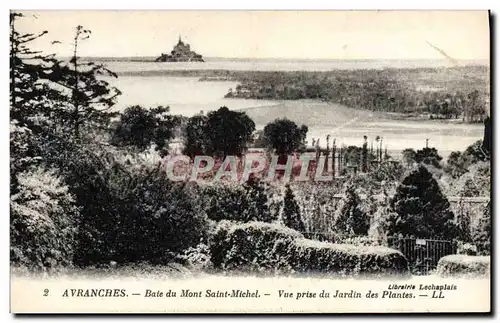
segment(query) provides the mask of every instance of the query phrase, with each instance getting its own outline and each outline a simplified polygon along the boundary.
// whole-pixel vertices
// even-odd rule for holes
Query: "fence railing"
[[[388,247],[399,250],[408,260],[410,268],[412,274],[417,275],[427,275],[436,268],[439,260],[443,257],[448,255],[457,253],[457,242],[455,241],[439,240],[392,237],[388,239]]]
[[[389,237],[384,241],[369,238],[365,236],[341,235],[331,232],[302,232],[303,236],[309,239],[334,243],[344,243],[364,245],[381,245],[398,250],[407,258],[411,273],[415,275],[428,275],[436,268],[440,258],[451,254],[456,254],[458,249],[458,242],[445,240],[433,239],[423,239],[403,237]]]

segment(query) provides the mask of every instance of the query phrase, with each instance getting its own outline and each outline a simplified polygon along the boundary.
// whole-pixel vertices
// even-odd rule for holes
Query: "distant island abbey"
[[[166,54],[162,53],[161,56],[156,59],[156,62],[204,62],[202,55],[198,54],[190,49],[190,45],[183,42],[180,36],[178,42],[173,49],[170,54]]]

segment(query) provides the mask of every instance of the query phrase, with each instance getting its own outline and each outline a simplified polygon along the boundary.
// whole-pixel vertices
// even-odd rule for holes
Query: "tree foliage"
[[[74,196],[69,192],[69,188],[56,174],[54,170],[47,170],[37,167],[18,174],[18,191],[11,195],[10,214],[11,261],[16,264],[25,266],[31,269],[37,269],[72,266],[76,245],[76,236],[80,218],[79,208],[76,206]]]
[[[208,142],[207,141],[207,137],[205,137],[205,127],[207,120],[207,116],[201,115],[196,115],[188,119],[184,132],[184,144],[183,153],[188,156],[192,158],[197,155],[202,155],[207,149]]]
[[[400,69],[386,69],[340,70],[321,72],[290,71],[286,72],[267,72],[261,71],[251,72],[225,71],[217,74],[225,74],[226,79],[239,82],[239,87],[225,96],[233,98],[284,100],[317,99],[338,103],[354,108],[375,111],[395,112],[410,115],[426,115],[430,118],[447,119],[463,117],[464,122],[481,122],[485,115],[485,98],[490,95],[487,89],[489,77],[487,67],[476,66],[474,67],[456,67],[445,69],[439,72],[427,68],[405,69],[403,78]],[[409,82],[418,86],[407,86]],[[451,82],[450,73],[455,76]],[[475,74],[474,79],[467,75]],[[442,83],[447,85],[444,89]],[[432,78],[427,77],[432,74]]]
[[[104,75],[115,77],[117,76],[101,64],[97,64],[93,62],[82,62],[78,54],[79,41],[89,38],[90,32],[81,26],[77,26],[73,43],[73,56],[69,62],[64,62],[56,59],[54,55],[46,55],[30,49],[31,43],[46,34],[46,30],[38,34],[20,34],[15,27],[15,19],[24,18],[24,14],[11,12],[10,17],[10,58],[11,118],[17,119],[21,125],[28,124],[33,131],[52,131],[57,130],[67,135],[67,129],[70,128],[75,138],[80,138],[80,127],[85,126],[101,127],[107,125],[115,113],[108,111],[113,105],[120,91],[110,85],[99,76]]]
[[[479,254],[484,255],[490,255],[491,249],[491,203],[492,202],[488,203],[480,217],[477,224],[473,229],[472,236],[473,241],[476,245],[478,249]]]
[[[111,141],[114,145],[119,146],[133,147],[139,151],[144,151],[154,143],[155,149],[163,153],[169,141],[173,136],[173,128],[177,123],[177,119],[168,113],[170,108],[160,106],[156,108],[146,109],[139,106],[133,106],[128,108],[120,114],[120,118],[116,125]]]
[[[431,165],[437,168],[441,168],[440,161],[441,163],[442,158],[439,154],[436,148],[432,147],[433,148],[426,147],[424,148],[416,151],[415,160],[418,163],[423,163],[429,165]]]
[[[223,158],[229,155],[240,156],[245,151],[255,129],[255,123],[243,112],[231,111],[226,107],[222,107],[217,110],[209,112],[206,117],[198,115],[189,119],[185,132],[185,148],[184,150],[187,155],[192,156],[199,154],[206,154]]]
[[[308,127],[304,125],[299,127],[296,123],[290,120],[284,118],[282,119],[277,119],[264,127],[263,139],[267,146],[274,149],[275,153],[279,155],[288,155],[298,150],[303,146],[308,131]]]
[[[295,197],[291,188],[288,184],[285,187],[285,195],[283,201],[282,219],[285,226],[300,232],[305,232],[305,225],[301,217],[301,214],[299,206],[295,199]]]
[[[463,152],[457,151],[451,153],[448,158],[447,163],[445,170],[449,174],[455,179],[460,177],[466,173],[469,172],[472,166],[482,162],[488,161],[490,158],[487,151],[484,150],[484,146],[483,141],[479,140],[473,144],[467,147]]]
[[[425,166],[419,165],[407,175],[397,189],[396,193],[390,202],[391,209],[395,212],[396,216],[391,217],[389,228],[389,236],[401,234],[404,236],[414,236],[418,238],[453,239],[458,236],[458,230],[456,226],[453,222],[454,216],[450,209],[450,205],[446,197],[442,192],[437,182]]]
[[[341,235],[367,235],[370,224],[370,219],[366,213],[361,208],[359,196],[356,193],[354,187],[349,185],[345,191],[345,196],[342,200],[335,217],[335,231]]]

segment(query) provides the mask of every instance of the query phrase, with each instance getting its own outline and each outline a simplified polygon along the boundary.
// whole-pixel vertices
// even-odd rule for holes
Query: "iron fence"
[[[411,273],[415,275],[429,275],[437,266],[439,259],[448,255],[457,253],[457,242],[444,240],[423,239],[393,237],[388,239],[388,247],[399,250],[407,259],[409,263]]]

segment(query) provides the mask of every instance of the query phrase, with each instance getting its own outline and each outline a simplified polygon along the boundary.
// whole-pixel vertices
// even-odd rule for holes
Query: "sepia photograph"
[[[490,34],[492,17],[488,10],[336,10],[294,11],[223,10],[10,10],[10,96],[10,313],[209,313],[213,314],[400,313],[491,313],[492,187],[492,144]]]

